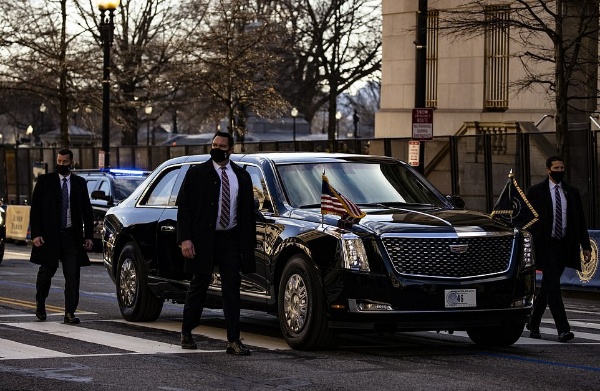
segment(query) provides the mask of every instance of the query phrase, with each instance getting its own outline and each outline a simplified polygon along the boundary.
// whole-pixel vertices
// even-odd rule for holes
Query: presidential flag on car
[[[531,227],[538,219],[539,215],[530,203],[521,189],[518,185],[511,170],[508,176],[508,180],[495,205],[491,214],[491,217],[501,221],[509,225],[524,229]]]
[[[366,214],[356,205],[332,187],[329,182],[325,174],[323,174],[322,179],[321,214],[331,214],[338,215],[345,219],[355,219],[357,220],[363,218]]]

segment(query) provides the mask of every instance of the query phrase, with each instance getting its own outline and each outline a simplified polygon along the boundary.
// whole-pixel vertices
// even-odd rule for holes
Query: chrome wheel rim
[[[119,281],[119,295],[123,304],[128,307],[130,307],[134,304],[137,290],[138,282],[137,273],[134,265],[131,259],[128,258],[123,261],[120,274]]]
[[[284,309],[285,323],[290,330],[296,333],[300,332],[304,327],[306,323],[309,303],[308,298],[308,293],[306,285],[302,277],[297,274],[293,274],[289,278],[286,284],[284,295]]]

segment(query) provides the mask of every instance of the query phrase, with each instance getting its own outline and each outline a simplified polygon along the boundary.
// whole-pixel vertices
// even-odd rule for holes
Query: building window
[[[509,29],[510,5],[495,5],[485,7],[486,28],[485,33],[485,52],[484,101],[485,109],[503,111],[508,109],[509,83]]]
[[[435,10],[429,10],[427,20],[427,31],[426,64],[426,85],[425,106],[429,108],[436,108],[438,104],[437,99],[437,88],[438,66],[438,46],[439,24],[439,11]]]

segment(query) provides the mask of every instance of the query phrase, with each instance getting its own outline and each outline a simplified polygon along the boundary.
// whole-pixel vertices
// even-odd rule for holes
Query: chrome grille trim
[[[449,279],[463,279],[479,277],[487,277],[504,273],[508,271],[512,254],[514,250],[514,236],[510,233],[504,233],[483,236],[479,235],[433,234],[386,234],[382,235],[382,242],[388,257],[396,273],[404,276]],[[462,251],[452,251],[451,247]],[[463,250],[466,244],[467,249]]]

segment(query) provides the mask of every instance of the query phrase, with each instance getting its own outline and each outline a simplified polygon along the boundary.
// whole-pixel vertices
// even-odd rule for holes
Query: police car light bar
[[[147,171],[130,169],[118,169],[111,168],[107,169],[101,169],[101,171],[105,172],[109,172],[115,175],[137,175],[142,176],[148,173]]]

